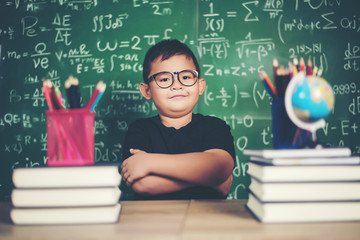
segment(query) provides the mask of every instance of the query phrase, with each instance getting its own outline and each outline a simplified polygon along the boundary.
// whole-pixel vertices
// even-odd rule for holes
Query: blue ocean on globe
[[[313,122],[323,118],[329,115],[332,110],[334,106],[334,95],[331,87],[324,79],[315,77],[306,77],[297,83],[292,96],[292,105],[295,113],[297,117],[304,121],[309,122]]]

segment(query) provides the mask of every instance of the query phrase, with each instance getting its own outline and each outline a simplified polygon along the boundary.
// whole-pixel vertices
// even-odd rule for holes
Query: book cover
[[[98,224],[113,223],[118,222],[119,217],[121,208],[121,204],[119,202],[118,204],[110,206],[87,207],[69,208],[13,208],[10,213],[10,217],[14,224],[21,225],[41,225],[64,224]]]
[[[360,181],[360,165],[320,165],[308,166],[304,165],[298,166],[281,166],[265,165],[252,162],[248,162],[248,167],[247,174],[251,176],[262,182],[294,182],[301,181],[305,182],[318,181]]]
[[[352,165],[360,164],[360,157],[358,156],[342,157],[319,157],[299,158],[301,157],[295,158],[266,158],[251,156],[250,161],[266,164],[277,165],[342,165],[347,164]]]
[[[324,202],[262,202],[250,193],[248,202],[246,206],[255,216],[258,220],[264,223],[286,223],[309,222],[325,222],[348,221],[360,221],[360,201],[346,201]]]
[[[288,158],[311,157],[347,157],[351,155],[351,150],[348,148],[321,148],[319,149],[266,149],[260,150],[250,149],[246,149],[242,152],[246,155],[259,157],[266,158]]]
[[[303,201],[351,201],[360,200],[360,181],[350,182],[272,182],[264,183],[252,178],[248,189],[260,200],[266,202],[270,201],[274,202],[275,201],[279,202],[296,201],[298,202]]]
[[[121,180],[121,176],[118,169],[118,164],[112,164],[110,165],[99,165],[77,166],[55,167],[46,167],[22,168],[14,169],[12,176],[13,182],[16,188],[52,188],[83,187],[93,187],[114,186],[118,186]]]
[[[21,188],[23,189],[13,189],[11,196],[12,203],[14,207],[63,207],[90,206],[113,205],[120,201],[121,190],[116,186],[114,187],[84,188],[73,188],[29,189]]]

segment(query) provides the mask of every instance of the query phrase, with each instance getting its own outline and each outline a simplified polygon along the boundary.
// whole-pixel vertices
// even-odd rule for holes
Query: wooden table
[[[115,224],[63,226],[17,226],[12,224],[9,218],[11,203],[0,203],[0,239],[32,239],[36,240],[45,239],[128,239],[192,239],[196,240],[201,239],[209,240],[214,239],[302,239],[360,239],[360,222],[318,223],[292,224],[263,224],[254,219],[245,207],[246,200],[193,200],[191,201],[145,201],[121,202],[122,206],[119,222]]]

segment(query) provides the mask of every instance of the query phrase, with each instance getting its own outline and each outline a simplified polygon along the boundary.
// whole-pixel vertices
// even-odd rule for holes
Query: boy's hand
[[[128,186],[132,185],[133,182],[148,175],[150,173],[149,169],[149,164],[147,164],[151,161],[145,161],[148,157],[148,153],[145,152],[137,149],[130,149],[130,153],[134,155],[128,158],[122,163],[121,168],[122,169],[121,173],[122,177],[126,182]]]
[[[222,183],[215,188],[217,190],[225,196],[229,193],[230,189],[232,184],[233,178],[232,174],[231,174],[226,181]]]

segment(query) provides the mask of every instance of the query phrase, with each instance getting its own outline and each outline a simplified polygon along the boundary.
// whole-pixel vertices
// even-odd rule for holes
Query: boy
[[[143,76],[144,82],[139,85],[140,92],[146,100],[152,99],[160,115],[150,118],[137,120],[129,127],[123,148],[123,162],[121,166],[123,182],[120,187],[122,191],[122,200],[129,198],[129,190],[134,190],[134,200],[197,199],[225,199],[231,187],[235,155],[233,141],[229,126],[223,121],[217,118],[192,113],[200,95],[204,92],[206,84],[204,79],[200,78],[200,71],[198,63],[192,51],[184,44],[176,40],[165,40],[151,47],[146,54],[143,66]]]

